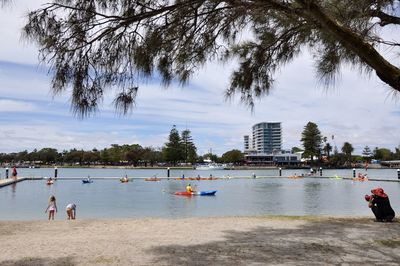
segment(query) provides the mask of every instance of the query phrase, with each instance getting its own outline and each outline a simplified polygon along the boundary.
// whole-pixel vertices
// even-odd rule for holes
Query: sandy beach
[[[222,217],[222,218],[150,219],[50,221],[0,221],[0,265],[235,265],[388,265],[399,265],[400,257],[400,223],[375,223],[372,218],[293,217]]]

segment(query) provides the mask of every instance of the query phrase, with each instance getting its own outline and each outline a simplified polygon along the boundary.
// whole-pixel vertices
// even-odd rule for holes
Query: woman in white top
[[[73,221],[76,217],[76,205],[73,203],[71,203],[67,205],[66,208],[67,215],[67,219],[70,220],[72,219]]]

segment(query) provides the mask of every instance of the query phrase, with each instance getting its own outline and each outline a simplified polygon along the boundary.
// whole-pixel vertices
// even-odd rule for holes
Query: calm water
[[[89,176],[94,177],[119,177],[124,176],[140,178],[141,177],[150,177],[156,175],[162,177],[167,176],[167,170],[163,169],[105,169],[83,168],[58,168],[58,177],[75,177],[80,178]],[[187,177],[191,176],[195,177],[199,175],[208,177],[211,174],[218,177],[228,176],[237,177],[250,177],[253,173],[257,176],[265,176],[270,177],[275,176],[279,176],[279,170],[275,169],[268,169],[266,170],[214,170],[210,171],[192,170],[171,170],[169,174],[173,177],[180,177],[184,175]],[[397,169],[369,169],[366,171],[363,169],[356,169],[356,171],[364,174],[367,173],[370,178],[387,179],[397,179]],[[43,177],[54,176],[54,168],[40,168],[36,169],[24,168],[18,168],[18,175],[26,177]],[[351,177],[353,172],[352,169],[328,169],[323,171],[323,176],[332,176],[337,175],[347,177]],[[282,176],[299,175],[309,173],[309,170],[305,169],[282,169]],[[5,178],[5,169],[0,167],[0,178]],[[9,171],[9,175],[11,175],[11,168]]]
[[[82,184],[79,178],[83,176],[121,176],[126,174],[131,177],[151,176],[155,174],[162,176],[166,175],[166,170],[132,170],[110,169],[59,169],[59,177],[77,177],[77,180],[57,180],[53,186],[46,186],[44,180],[36,181],[24,181],[14,185],[0,188],[0,220],[9,220],[46,219],[45,209],[50,195],[56,195],[59,211],[56,215],[56,219],[65,219],[65,206],[70,202],[77,203],[77,218],[99,218],[160,217],[176,218],[183,217],[203,216],[290,215],[361,215],[372,216],[364,199],[364,194],[368,193],[372,188],[380,186],[389,194],[392,205],[396,212],[400,215],[400,184],[396,182],[371,181],[365,182],[356,182],[348,180],[336,180],[324,178],[309,178],[292,180],[287,178],[238,179],[230,179],[207,181],[190,181],[199,190],[218,190],[216,196],[206,197],[185,197],[172,195],[173,192],[183,190],[189,181],[167,180],[159,182],[148,182],[138,179],[128,183],[121,183],[117,180],[96,180],[91,184]],[[267,171],[215,171],[211,174],[218,176],[247,176],[254,172],[259,176],[277,175],[277,171],[269,170]],[[368,170],[368,176],[373,177],[382,177],[394,179],[397,175],[396,170]],[[52,176],[54,169],[19,169],[19,174],[29,173],[33,176]],[[185,176],[207,175],[207,171],[184,171]],[[182,171],[172,171],[171,176],[180,176]],[[334,174],[345,175],[337,170]],[[341,170],[345,172],[351,174],[351,170]],[[298,169],[296,173],[302,173]]]

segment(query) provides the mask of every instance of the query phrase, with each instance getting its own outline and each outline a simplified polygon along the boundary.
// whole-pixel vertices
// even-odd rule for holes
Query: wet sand
[[[400,223],[375,223],[372,218],[293,217],[220,217],[214,218],[163,219],[137,219],[54,221],[0,221],[0,265],[152,265],[364,265],[400,265]]]

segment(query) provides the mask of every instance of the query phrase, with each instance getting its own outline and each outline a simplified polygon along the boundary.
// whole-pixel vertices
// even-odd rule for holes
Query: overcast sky
[[[210,150],[219,155],[231,149],[243,149],[243,135],[250,134],[252,125],[261,122],[282,122],[283,134],[283,148],[288,149],[294,146],[301,147],[301,133],[308,120],[316,123],[323,135],[329,137],[331,144],[340,149],[345,141],[350,142],[359,154],[366,145],[372,148],[377,147],[384,147],[392,150],[400,144],[400,102],[392,97],[391,90],[374,76],[360,76],[356,69],[344,68],[340,79],[335,88],[327,90],[320,86],[315,78],[313,61],[306,50],[300,57],[275,76],[276,81],[275,86],[269,95],[258,101],[253,112],[236,100],[229,102],[224,101],[224,91],[228,85],[230,72],[234,66],[213,63],[200,70],[184,88],[174,85],[167,89],[162,88],[156,81],[140,85],[136,106],[131,115],[124,117],[116,115],[107,96],[99,112],[95,116],[81,120],[73,116],[70,110],[70,96],[68,92],[54,98],[50,92],[49,77],[45,68],[39,66],[37,59],[37,47],[21,40],[21,29],[24,24],[27,11],[37,8],[46,1],[17,0],[10,6],[0,10],[0,152],[13,152],[51,147],[59,150],[75,148],[88,150],[94,148],[101,149],[112,144],[130,144],[137,143],[143,146],[161,147],[166,141],[172,126],[176,125],[178,130],[190,129],[199,154],[203,154]]]

